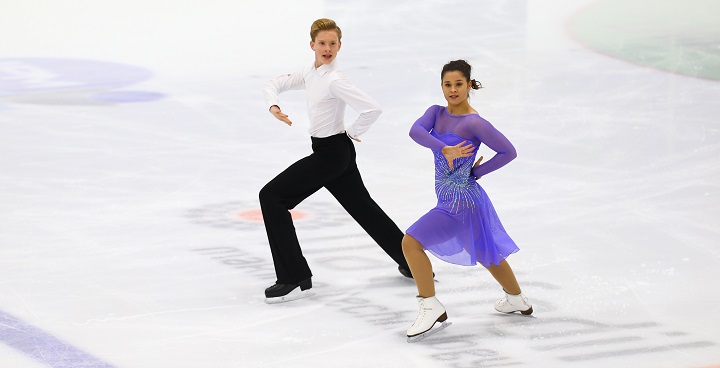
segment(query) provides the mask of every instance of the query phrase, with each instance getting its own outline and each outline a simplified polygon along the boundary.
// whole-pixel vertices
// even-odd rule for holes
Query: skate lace
[[[426,317],[426,315],[425,311],[428,311],[432,309],[432,308],[425,307],[424,304],[420,306],[419,310],[420,310],[418,315],[416,318],[415,322],[413,323],[413,327],[417,326],[417,325],[421,324]]]
[[[500,306],[511,305],[511,306],[515,306],[515,304],[511,303],[508,297],[502,298],[504,299],[499,300],[497,304]],[[527,299],[523,297],[519,300],[519,304],[517,305],[528,306]]]

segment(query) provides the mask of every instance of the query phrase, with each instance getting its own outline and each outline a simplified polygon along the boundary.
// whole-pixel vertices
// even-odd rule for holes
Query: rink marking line
[[[0,342],[37,361],[52,367],[76,367],[91,366],[97,368],[113,368],[114,366],[72,345],[67,343],[52,335],[5,312],[0,309]]]
[[[227,306],[222,306],[198,308],[174,309],[170,310],[137,314],[120,317],[116,317],[100,318],[90,319],[82,323],[75,324],[79,326],[84,326],[96,323],[104,323],[114,321],[122,321],[156,316],[161,315],[165,315],[169,314],[191,312],[204,311],[208,311],[220,309],[225,309],[238,308],[238,305],[225,305]]]

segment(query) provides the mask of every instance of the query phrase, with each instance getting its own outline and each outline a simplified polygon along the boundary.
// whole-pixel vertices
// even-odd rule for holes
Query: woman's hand
[[[474,147],[470,142],[464,141],[453,146],[447,146],[443,147],[442,152],[448,162],[450,170],[454,168],[453,160],[459,158],[472,156],[474,152]]]
[[[483,160],[483,156],[480,156],[474,164],[473,167],[474,168],[480,165],[481,161]],[[480,178],[478,177],[477,176],[475,180],[477,180]]]
[[[274,105],[270,107],[270,112],[279,120],[285,123],[289,126],[291,126],[292,122],[288,119],[288,115],[284,114],[277,105]]]

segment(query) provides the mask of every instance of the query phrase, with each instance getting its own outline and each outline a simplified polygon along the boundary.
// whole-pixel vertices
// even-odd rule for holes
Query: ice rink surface
[[[70,367],[156,368],[161,367],[604,367],[704,368],[720,366],[720,85],[717,79],[720,24],[703,22],[718,7],[711,1],[623,1],[290,1],[82,1],[0,0],[0,368]],[[448,265],[434,259],[438,295],[447,308],[453,326],[419,343],[407,344],[404,333],[416,317],[415,286],[324,190],[296,207],[296,228],[314,275],[313,297],[279,305],[265,305],[262,290],[276,281],[256,193],[276,174],[310,151],[303,92],[282,94],[283,109],[296,124],[288,128],[266,111],[260,90],[266,80],[313,62],[308,32],[313,19],[331,17],[344,29],[338,61],[350,79],[380,102],[385,113],[357,145],[359,168],[374,198],[404,230],[435,204],[432,154],[408,138],[409,127],[431,104],[444,104],[438,72],[448,60],[467,58],[485,88],[472,94],[471,104],[511,140],[520,154],[514,162],[481,180],[507,229],[522,251],[508,258],[536,312],[530,317],[497,314],[492,306],[503,292],[483,268]],[[636,46],[651,38],[653,49]],[[357,114],[348,108],[347,122]]]

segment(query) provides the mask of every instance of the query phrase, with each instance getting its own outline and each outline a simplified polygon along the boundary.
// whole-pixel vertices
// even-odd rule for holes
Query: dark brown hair
[[[472,68],[470,64],[466,61],[462,59],[454,60],[449,62],[443,66],[441,74],[441,80],[447,72],[452,71],[457,71],[461,72],[466,79],[466,81],[470,83],[472,89],[479,90],[477,89],[483,88],[481,83],[471,78],[471,74]]]

